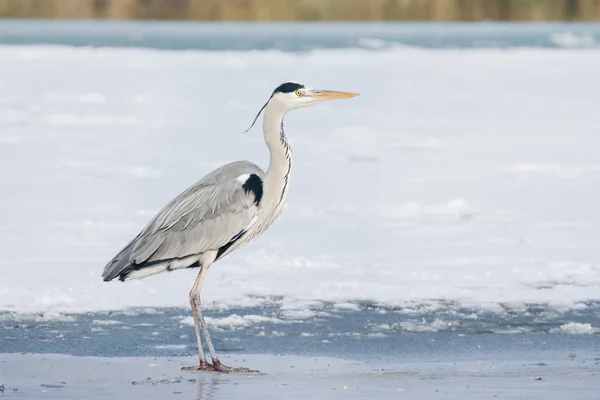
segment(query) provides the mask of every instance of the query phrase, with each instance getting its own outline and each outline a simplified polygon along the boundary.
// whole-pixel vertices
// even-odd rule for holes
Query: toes
[[[224,365],[219,362],[214,365],[208,364],[208,363],[197,366],[186,367],[182,367],[181,370],[192,371],[212,371],[224,373],[261,373],[257,370],[252,370],[248,368],[242,367],[235,368],[229,367]]]

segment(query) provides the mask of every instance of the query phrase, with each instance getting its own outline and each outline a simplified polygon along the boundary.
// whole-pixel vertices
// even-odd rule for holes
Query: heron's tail
[[[103,270],[102,277],[105,282],[111,281],[118,276],[131,265],[132,262],[131,257],[135,242],[135,240],[133,240],[114,257],[111,261],[107,263]]]

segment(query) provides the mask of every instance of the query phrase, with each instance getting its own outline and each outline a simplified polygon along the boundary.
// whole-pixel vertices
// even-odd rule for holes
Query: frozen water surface
[[[597,399],[598,382],[596,374],[578,362],[559,362],[554,364],[534,363],[521,364],[508,360],[497,361],[483,360],[476,362],[414,362],[401,367],[391,364],[383,364],[374,369],[359,363],[324,357],[315,358],[268,356],[248,356],[226,357],[227,363],[244,363],[260,369],[263,375],[229,375],[194,373],[180,370],[181,366],[186,366],[194,361],[190,358],[79,358],[61,355],[0,355],[0,366],[12,365],[6,376],[12,382],[5,386],[4,397],[9,398],[40,398],[69,399],[110,397],[116,399],[177,398],[194,399],[242,399],[250,396],[289,399],[321,398],[334,399],[398,398],[440,399],[499,398],[562,399],[566,397],[589,400]],[[564,375],[557,366],[570,367],[570,373]]]
[[[494,398],[562,399],[566,397],[587,400],[597,399],[598,386],[597,374],[580,362],[560,361],[552,364],[515,362],[510,360],[482,360],[475,362],[413,362],[405,365],[381,364],[375,368],[359,363],[324,357],[237,356],[224,358],[226,362],[250,365],[261,370],[264,375],[230,375],[195,373],[179,370],[195,361],[190,358],[106,358],[92,357],[80,358],[61,355],[0,355],[0,366],[12,365],[5,376],[11,383],[5,386],[4,398],[39,398],[70,399],[110,397],[116,399],[178,398],[202,400],[219,399],[242,399],[250,396],[289,399],[321,398],[334,399],[397,398],[439,399]],[[571,369],[567,375],[559,367]]]
[[[121,21],[46,21],[5,20],[0,23],[0,44],[56,44],[78,46],[111,47],[138,47],[181,50],[186,49],[209,50],[259,50],[308,51],[318,49],[358,48],[373,49],[383,49],[393,47],[413,46],[427,48],[504,48],[524,47],[565,48],[598,48],[600,41],[600,26],[596,23],[518,23],[482,22],[478,23],[444,22],[343,22],[339,21],[279,23],[233,22],[221,21],[217,22]]]

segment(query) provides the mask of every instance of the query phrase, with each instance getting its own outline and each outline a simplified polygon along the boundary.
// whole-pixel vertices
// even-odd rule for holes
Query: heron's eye
[[[297,96],[301,96],[302,94],[301,90],[296,90],[295,93]]]

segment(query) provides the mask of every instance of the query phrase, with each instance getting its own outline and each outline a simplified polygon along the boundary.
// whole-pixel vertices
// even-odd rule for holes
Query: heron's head
[[[349,98],[357,96],[356,93],[326,90],[316,90],[299,83],[291,82],[281,84],[273,92],[269,102],[276,101],[284,105],[288,111],[300,108],[311,106],[324,101]]]
[[[327,100],[344,99],[354,97],[359,95],[355,93],[329,90],[316,90],[299,83],[291,82],[286,82],[277,87],[273,92],[266,104],[260,110],[256,116],[251,126],[245,132],[249,131],[254,125],[263,110],[271,103],[275,102],[284,107],[286,111],[307,107]]]

